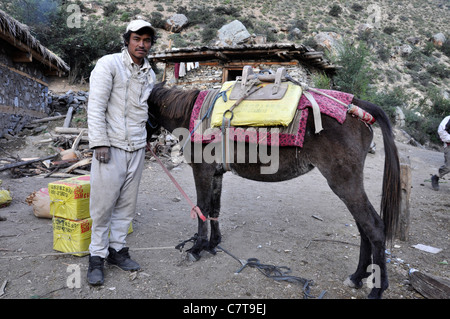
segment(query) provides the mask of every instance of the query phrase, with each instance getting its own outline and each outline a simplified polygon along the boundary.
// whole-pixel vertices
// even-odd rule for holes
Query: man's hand
[[[101,163],[108,163],[110,159],[110,152],[109,147],[103,146],[104,147],[99,147],[94,149],[94,154],[96,159]]]

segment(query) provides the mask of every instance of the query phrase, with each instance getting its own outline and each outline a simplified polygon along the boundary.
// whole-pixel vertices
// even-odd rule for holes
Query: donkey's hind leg
[[[371,274],[367,270],[369,266],[372,262],[372,248],[369,240],[365,234],[362,230],[359,224],[357,223],[358,230],[359,230],[361,239],[360,244],[360,252],[358,265],[357,269],[354,274],[353,274],[346,279],[344,283],[350,287],[360,289],[363,285],[363,279],[367,278]]]
[[[372,290],[368,298],[381,298],[382,293],[388,286],[388,282],[386,266],[385,251],[385,244],[384,225],[382,220],[369,201],[363,190],[361,190],[358,197],[357,192],[352,193],[339,191],[335,192],[344,202],[353,216],[360,232],[361,239],[359,263],[356,271],[349,278],[355,288],[361,288],[363,283],[361,279],[368,278],[367,284]],[[346,188],[342,186],[341,190]]]
[[[369,298],[381,298],[381,294],[388,286],[385,256],[385,243],[384,226],[383,221],[370,202],[364,190],[362,169],[363,165],[345,165],[336,160],[332,166],[325,168],[318,165],[319,169],[327,180],[330,187],[333,191],[345,204],[354,218],[360,232],[361,238],[360,255],[357,270],[349,277],[353,287],[358,288],[362,287],[362,279],[366,278],[371,275],[370,265],[374,266],[374,276],[375,282],[369,283],[372,288]]]

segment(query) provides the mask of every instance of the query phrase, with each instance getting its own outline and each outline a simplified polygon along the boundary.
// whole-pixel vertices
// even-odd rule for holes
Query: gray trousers
[[[445,163],[439,169],[439,177],[441,178],[445,175],[450,172],[450,146],[448,146],[444,148],[444,155]]]
[[[90,190],[90,214],[93,221],[91,235],[91,241],[89,249],[91,255],[105,258],[108,254],[108,246],[118,251],[125,246],[127,233],[135,213],[139,185],[144,166],[145,152],[145,148],[132,152],[128,152],[111,146],[110,151],[111,157],[109,163],[101,163],[93,157],[91,167]]]

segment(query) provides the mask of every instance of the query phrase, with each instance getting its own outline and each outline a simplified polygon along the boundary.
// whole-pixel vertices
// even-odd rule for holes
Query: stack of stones
[[[63,94],[56,94],[49,91],[48,104],[49,108],[51,109],[52,113],[58,113],[65,114],[69,107],[73,107],[75,111],[79,109],[86,109],[87,105],[89,94],[88,92],[82,91],[75,92],[70,90]]]

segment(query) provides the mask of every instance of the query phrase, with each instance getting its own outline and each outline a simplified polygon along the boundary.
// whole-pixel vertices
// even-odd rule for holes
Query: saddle
[[[211,117],[211,127],[219,127],[223,124],[224,118],[229,118],[231,126],[261,126],[265,127],[278,126],[287,127],[293,119],[297,109],[298,103],[302,94],[302,87],[289,82],[287,82],[285,68],[279,68],[275,74],[255,74],[250,66],[244,66],[242,77],[237,77],[236,81],[229,81],[224,83],[220,91],[225,93],[224,98],[216,101]]]

